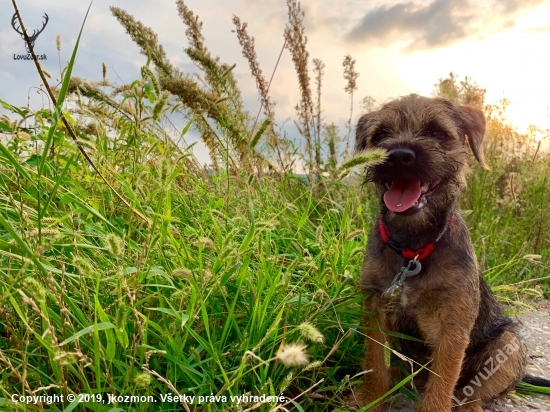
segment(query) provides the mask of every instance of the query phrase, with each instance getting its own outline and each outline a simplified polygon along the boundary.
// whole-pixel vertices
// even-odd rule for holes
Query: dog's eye
[[[434,138],[443,139],[447,137],[447,134],[444,132],[440,130],[431,130],[429,131],[428,131],[427,135]]]
[[[388,134],[384,131],[376,131],[372,136],[371,141],[373,144],[377,144],[384,139],[387,135]]]

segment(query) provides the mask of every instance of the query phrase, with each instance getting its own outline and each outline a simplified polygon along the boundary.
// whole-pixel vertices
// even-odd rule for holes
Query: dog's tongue
[[[410,208],[421,197],[421,183],[419,180],[397,179],[392,181],[391,187],[386,192],[384,195],[384,201],[389,210],[396,212],[403,212]]]

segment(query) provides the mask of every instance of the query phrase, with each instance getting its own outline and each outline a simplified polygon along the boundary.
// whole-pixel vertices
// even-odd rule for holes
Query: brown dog
[[[385,361],[385,346],[398,342],[385,332],[396,332],[418,338],[420,342],[400,339],[400,352],[416,361],[415,369],[427,364],[426,376],[416,375],[414,383],[425,390],[416,408],[417,412],[447,412],[460,410],[481,412],[484,404],[514,387],[525,376],[526,354],[513,322],[504,315],[491,291],[481,276],[468,230],[457,208],[457,200],[466,183],[469,146],[478,162],[485,167],[482,146],[486,120],[480,110],[463,106],[456,106],[443,99],[433,99],[412,95],[386,104],[378,111],[361,116],[356,133],[356,151],[372,148],[385,148],[389,154],[386,162],[367,169],[367,180],[374,183],[382,196],[379,224],[370,233],[366,254],[361,270],[360,288],[368,296],[365,305],[368,314],[366,322],[367,345],[365,382],[361,391],[353,395],[358,405],[363,406],[383,396],[391,387],[391,376]],[[370,410],[381,411],[380,404]]]

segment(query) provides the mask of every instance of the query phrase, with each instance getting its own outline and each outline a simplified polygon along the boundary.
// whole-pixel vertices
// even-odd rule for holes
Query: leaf
[[[107,329],[106,331],[107,343],[107,347],[105,351],[105,357],[110,361],[114,360],[116,352],[115,337],[112,330]],[[110,323],[109,318],[101,306],[97,295],[95,296],[96,310],[100,319],[104,324]]]
[[[182,136],[184,136],[188,131],[193,123],[193,122],[194,121],[190,120],[183,129],[181,133]]]
[[[224,286],[233,274],[239,269],[240,269],[243,264],[241,263],[243,262],[238,262],[234,265],[221,277],[220,282],[220,286]]]
[[[32,180],[25,170],[23,168],[19,162],[13,155],[10,150],[6,147],[4,145],[1,141],[0,143],[0,151],[3,156],[8,160],[9,164],[15,168],[21,175],[30,181],[32,181]]]
[[[181,324],[180,326],[183,327],[188,320],[189,318],[190,317],[186,314],[181,314],[170,308],[167,308],[158,307],[154,308],[147,308],[150,310],[156,311],[168,314],[175,317]]]
[[[103,322],[105,323],[101,323],[88,326],[77,332],[59,344],[61,346],[69,343],[95,330],[96,326],[98,331],[100,331],[115,328],[115,325],[109,322]]]
[[[251,242],[254,236],[256,231],[255,224],[254,215],[252,205],[250,207],[250,227],[248,232],[238,250],[239,253],[243,253],[249,245]]]

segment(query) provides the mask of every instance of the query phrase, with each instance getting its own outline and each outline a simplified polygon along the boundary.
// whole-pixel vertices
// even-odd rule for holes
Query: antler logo
[[[38,30],[33,31],[32,35],[28,34],[29,40],[32,47],[34,48],[34,44],[36,40],[45,28],[49,20],[48,14],[44,13],[44,20],[42,28]],[[12,18],[12,26],[15,31],[25,40],[25,36],[17,22],[17,14],[14,14]],[[28,53],[32,53],[28,46],[25,41],[26,48]]]

